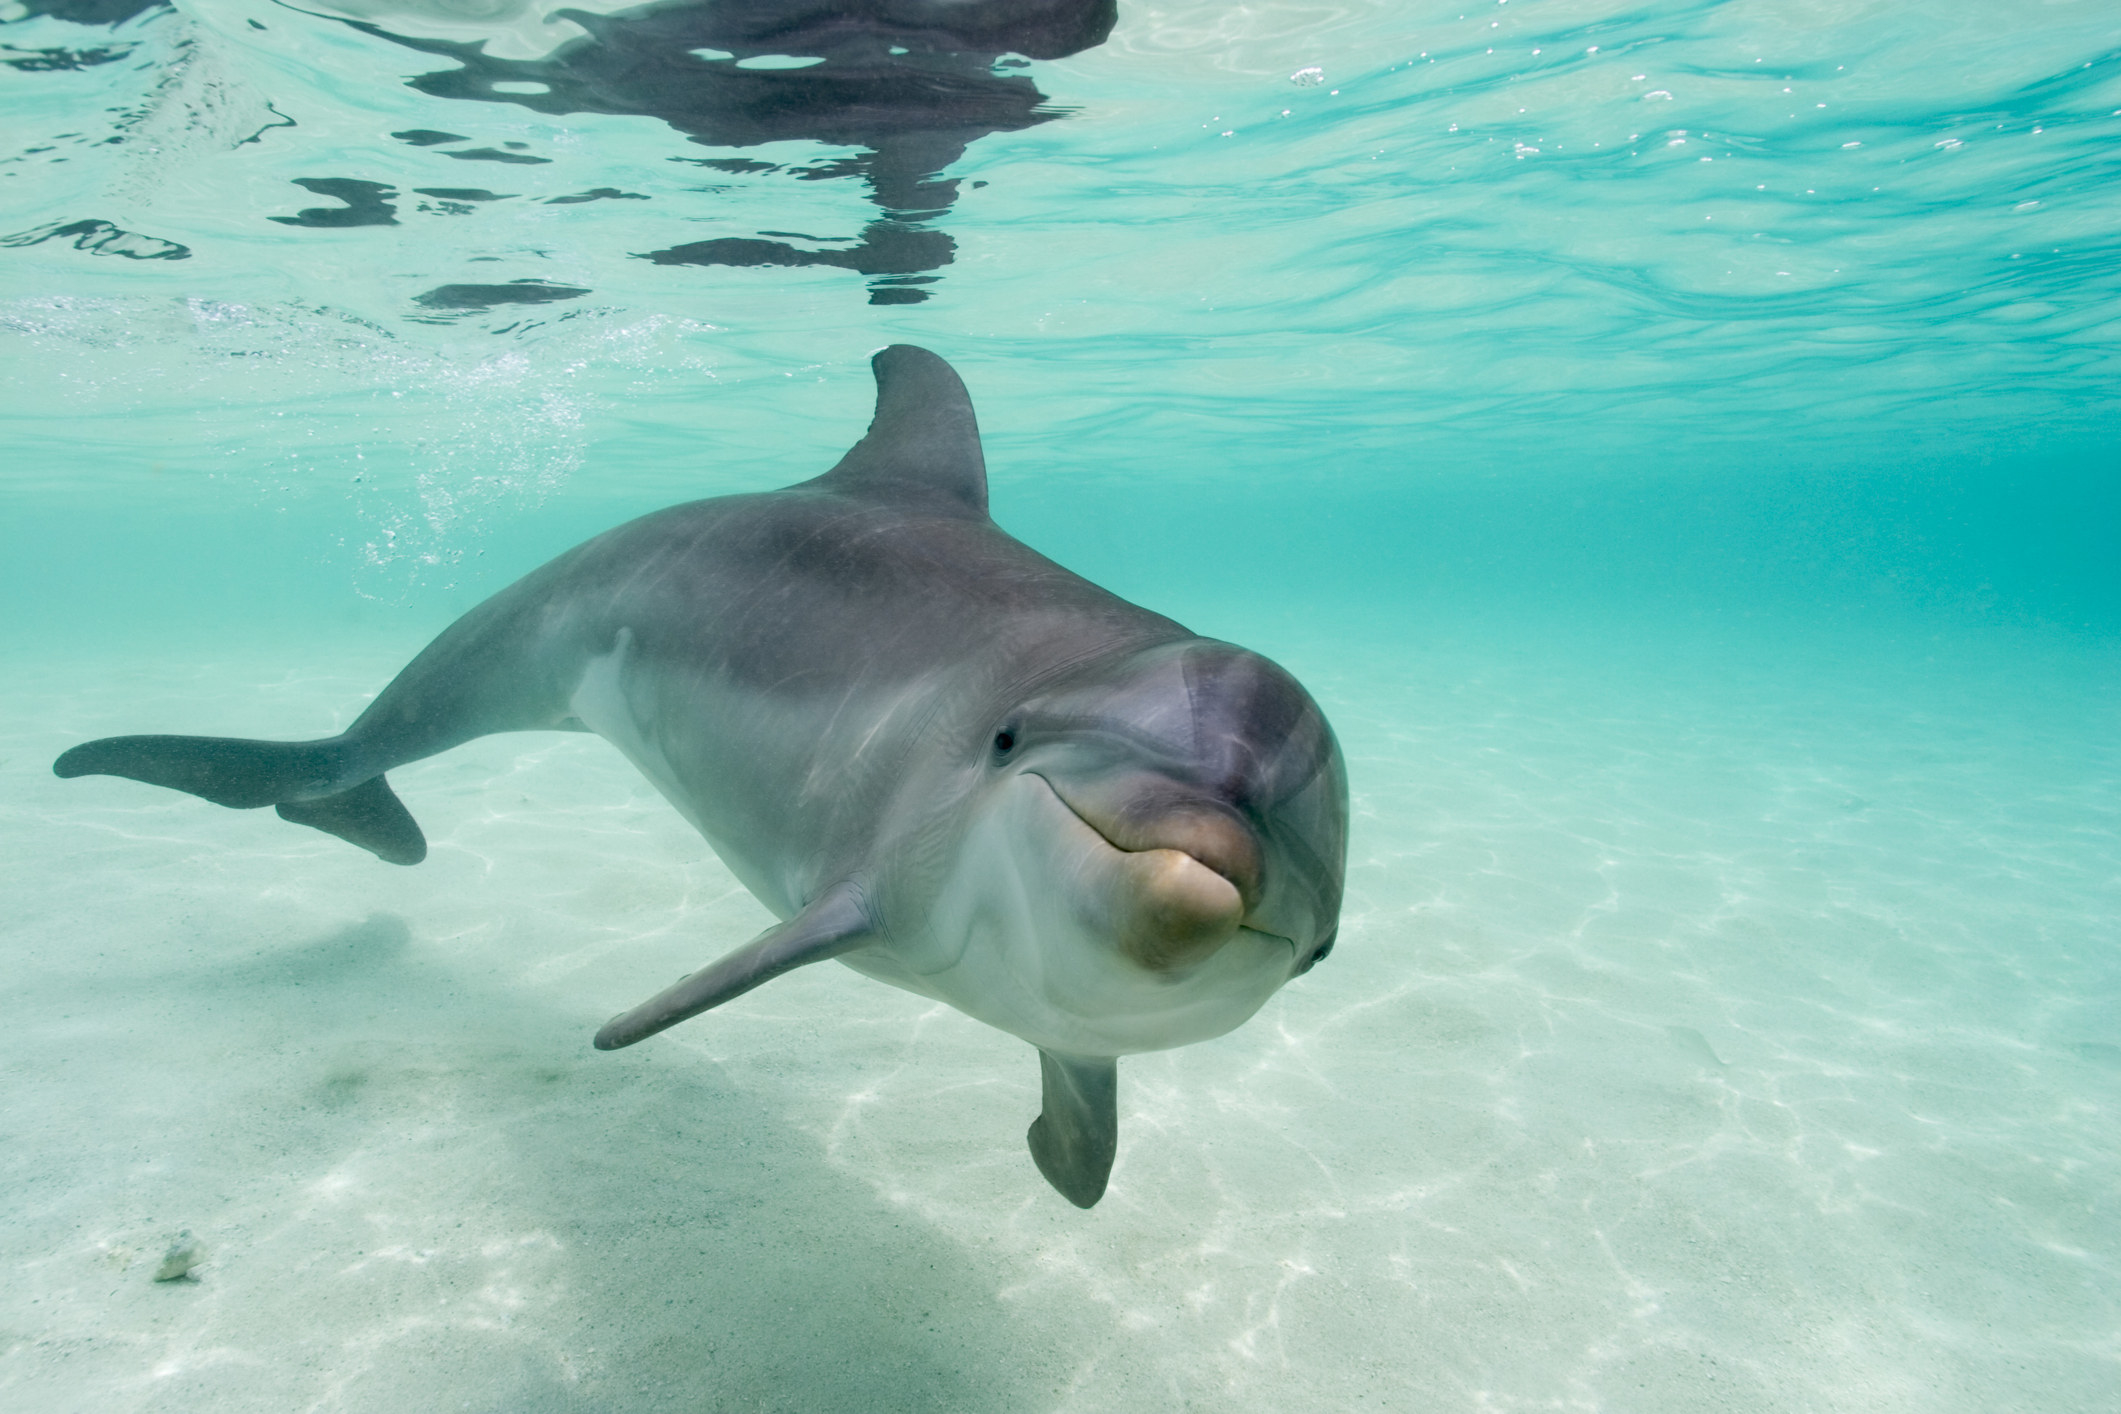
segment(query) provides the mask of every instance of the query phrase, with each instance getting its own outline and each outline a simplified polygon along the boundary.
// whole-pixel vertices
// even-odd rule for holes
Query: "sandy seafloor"
[[[423,867],[395,870],[319,833],[120,780],[54,780],[48,761],[74,740],[136,729],[298,737],[333,730],[420,644],[420,635],[18,655],[5,665],[0,830],[12,942],[0,1026],[0,1405],[18,1411],[555,1410],[2109,1410],[2119,1407],[2116,1258],[2121,1242],[2117,675],[2111,653],[2029,636],[1752,639],[1638,651],[1563,634],[1340,640],[1288,631],[1270,643],[1327,705],[1351,757],[1357,824],[1340,949],[1226,1039],[1122,1064],[1122,1154],[1104,1204],[1079,1213],[1041,1183],[1023,1147],[1038,1068],[1022,1043],[837,967],[811,968],[626,1053],[593,1052],[596,1025],[769,921],[683,823],[603,742],[576,736],[495,737],[392,775],[433,844]],[[188,1228],[208,1251],[192,1280],[153,1282],[164,1249]]]

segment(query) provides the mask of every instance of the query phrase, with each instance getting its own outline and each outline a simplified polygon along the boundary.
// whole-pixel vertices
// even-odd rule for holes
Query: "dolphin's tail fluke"
[[[356,749],[342,737],[295,743],[189,736],[147,735],[105,738],[72,748],[54,761],[53,772],[64,779],[92,774],[113,775],[183,791],[231,808],[257,808],[273,804],[284,819],[325,831],[368,850],[387,862],[409,865],[424,859],[427,845],[417,824],[371,764],[364,773]]]
[[[427,845],[419,826],[380,774],[345,791],[313,800],[278,803],[276,812],[285,820],[322,830],[370,851],[385,862],[404,865],[419,864],[426,855]]]

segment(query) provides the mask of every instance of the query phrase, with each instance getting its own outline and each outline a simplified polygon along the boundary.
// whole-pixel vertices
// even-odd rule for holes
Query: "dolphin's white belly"
[[[888,825],[889,808],[907,740],[932,713],[936,682],[915,680],[821,702],[805,702],[658,663],[632,631],[621,628],[610,651],[587,658],[569,698],[569,710],[582,725],[613,744],[703,837],[745,886],[783,920],[797,913],[854,858],[867,857]],[[924,948],[904,961],[916,972],[933,971],[945,961]]]
[[[633,659],[635,640],[630,630],[621,628],[612,651],[589,658],[569,699],[571,712],[587,728],[613,745],[707,841],[744,886],[780,918],[790,917],[801,907],[798,882],[718,827],[706,804],[668,757],[662,743],[642,729],[641,723],[649,718],[653,704],[634,700],[644,681]]]

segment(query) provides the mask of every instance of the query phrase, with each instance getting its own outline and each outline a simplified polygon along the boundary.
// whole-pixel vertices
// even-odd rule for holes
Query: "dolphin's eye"
[[[1016,738],[1014,733],[1006,728],[996,734],[993,744],[998,755],[1006,755],[1011,751],[1016,743]]]

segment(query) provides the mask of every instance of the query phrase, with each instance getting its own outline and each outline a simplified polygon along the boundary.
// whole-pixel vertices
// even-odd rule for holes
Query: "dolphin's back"
[[[611,530],[497,597],[494,621],[520,642],[538,637],[541,661],[509,675],[540,686],[535,725],[584,725],[617,744],[777,912],[798,907],[872,839],[916,741],[964,736],[969,758],[984,740],[984,718],[1028,684],[1101,654],[1190,636],[1184,628],[1074,576],[950,499],[906,493],[883,497],[811,483],[783,491],[683,504]],[[453,664],[485,653],[437,640],[435,679],[449,691]],[[400,683],[392,683],[356,729],[397,712]],[[431,696],[417,661],[401,679],[406,702]],[[409,720],[401,730],[407,740],[427,729]]]
[[[644,650],[679,653],[687,661],[763,691],[800,684],[805,691],[861,681],[876,684],[920,678],[984,652],[1029,672],[1045,661],[1190,634],[1182,627],[1078,577],[1010,537],[985,516],[960,514],[939,500],[907,497],[883,501],[808,486],[693,503],[646,516],[572,552],[565,577],[578,581],[566,593],[604,633],[630,626]],[[532,598],[545,598],[546,587],[526,584]]]
[[[684,503],[619,526],[559,556],[468,612],[421,650],[341,736],[296,743],[176,736],[111,737],[73,748],[54,763],[58,775],[112,774],[181,790],[236,808],[277,806],[282,817],[333,832],[395,863],[418,863],[427,848],[416,823],[391,793],[382,773],[486,735],[522,730],[591,728],[614,740],[719,847],[747,838],[771,849],[838,832],[804,803],[829,798],[831,815],[854,819],[887,788],[888,748],[934,716],[934,699],[947,691],[982,699],[1055,668],[1117,647],[1187,636],[1185,630],[1070,573],[999,530],[980,508],[910,480],[878,485],[823,479],[785,490]],[[872,750],[828,758],[823,744],[848,739],[849,718],[868,715]],[[771,819],[723,819],[738,801],[787,801]],[[993,681],[964,683],[968,662]],[[583,693],[608,677],[619,693]]]

